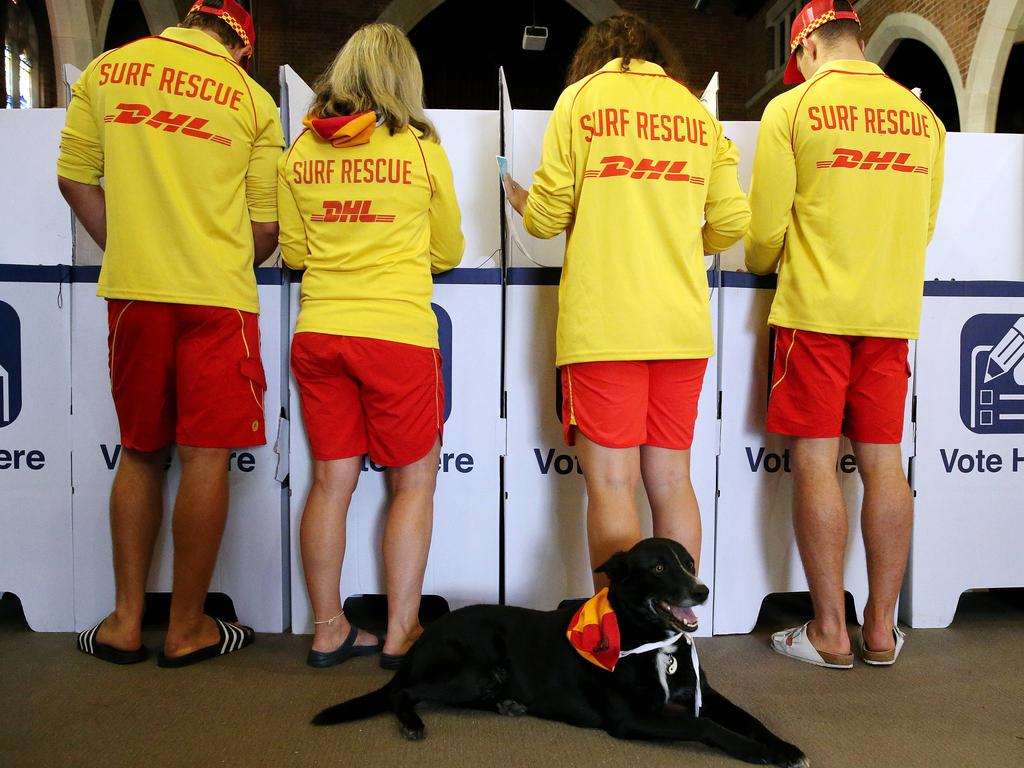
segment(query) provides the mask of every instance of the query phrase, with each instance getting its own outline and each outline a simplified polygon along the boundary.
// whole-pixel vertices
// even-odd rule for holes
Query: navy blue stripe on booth
[[[933,280],[924,282],[924,296],[965,297],[1015,297],[1024,296],[1024,282],[1012,281],[964,281],[952,280],[946,281]]]
[[[96,266],[74,266],[70,268],[70,282],[77,283],[98,283],[100,268],[97,264]],[[257,285],[283,285],[283,269],[275,267],[262,267],[254,269]]]
[[[98,283],[100,266],[93,266],[0,264],[0,282],[13,283]],[[922,295],[942,297],[1024,297],[1024,281],[944,280],[929,280],[924,283]],[[456,269],[433,277],[436,284],[466,284],[501,285],[501,268],[481,269]],[[507,269],[507,283],[511,285],[558,285],[561,269],[556,267],[517,267]],[[723,271],[721,275],[721,286],[728,288],[746,288],[775,289],[777,281],[777,275],[758,276],[751,273]],[[262,267],[255,270],[258,285],[282,285],[285,270],[275,267]],[[715,286],[715,273],[709,269],[708,274],[709,287]],[[301,280],[302,272],[291,272],[292,282]]]
[[[1024,296],[1024,282],[1014,281],[937,280],[929,280],[924,283],[923,296],[964,297],[1011,297]],[[722,286],[733,288],[775,289],[777,285],[777,274],[761,276],[743,272],[735,272],[723,271],[722,276]]]
[[[501,268],[457,268],[433,276],[433,284],[492,285],[501,285]],[[301,281],[305,270],[289,270],[293,284]]]
[[[722,271],[722,287],[737,288],[775,289],[777,286],[777,274],[765,275],[758,275],[747,272]]]
[[[501,285],[502,279],[500,268],[458,268],[433,276],[434,285],[448,284],[474,285]]]
[[[560,281],[561,267],[512,267],[507,270],[507,284],[512,285],[540,285],[551,286],[558,285]],[[716,283],[714,270],[707,270],[708,287],[715,287]]]
[[[68,265],[22,265],[0,264],[0,282],[23,283],[52,283],[69,282],[71,269]]]

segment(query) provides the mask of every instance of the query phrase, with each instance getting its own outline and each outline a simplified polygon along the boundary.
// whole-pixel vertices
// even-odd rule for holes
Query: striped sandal
[[[245,626],[238,626],[225,622],[218,618],[213,617],[220,635],[219,641],[213,644],[184,655],[176,657],[168,657],[161,651],[158,656],[157,663],[159,667],[168,668],[178,668],[187,666],[220,656],[226,655],[251,645],[255,638],[255,632],[252,628]]]
[[[148,650],[145,645],[140,645],[137,649],[128,651],[119,649],[104,643],[99,642],[95,639],[99,629],[103,622],[101,621],[92,627],[79,633],[76,642],[77,649],[86,654],[110,663],[124,665],[133,664],[145,661],[148,657]]]

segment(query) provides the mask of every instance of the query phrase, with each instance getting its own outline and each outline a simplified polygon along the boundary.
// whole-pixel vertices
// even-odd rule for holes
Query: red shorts
[[[908,342],[904,339],[836,335],[777,327],[775,331],[774,361],[771,390],[769,394],[767,432],[806,438],[829,438],[844,435],[853,441],[880,444],[896,444],[902,441],[905,403],[910,372],[908,360]]]
[[[234,309],[219,307],[109,299],[108,304],[108,342],[111,385],[124,448],[150,453],[173,444],[211,448],[237,448],[265,444],[263,399],[266,383],[260,356],[258,315]]]
[[[692,444],[698,402],[708,359],[681,360],[619,361],[577,363],[562,367],[562,422],[567,445],[575,444],[574,426],[594,443],[611,448],[623,448],[646,445],[686,451]]]
[[[383,340],[308,332],[295,333],[291,350],[292,371],[299,388],[304,422],[314,460],[332,460],[368,454],[373,462],[382,466],[405,466],[425,457],[443,431],[444,389],[440,352],[436,349]]]

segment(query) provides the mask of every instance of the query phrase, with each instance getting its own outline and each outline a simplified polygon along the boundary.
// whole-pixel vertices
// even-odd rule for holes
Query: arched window
[[[39,47],[39,35],[30,5],[31,0],[0,0],[4,6],[3,33],[4,53],[3,62],[5,107],[10,108],[28,108],[40,106]]]
[[[51,34],[44,0],[0,0],[0,45],[3,49],[3,55],[0,59],[0,108],[53,107],[56,103],[56,85]]]
[[[1024,84],[1024,42],[1017,42],[1011,50],[1003,78],[996,120],[996,132],[1005,133],[1024,133]]]
[[[138,0],[115,0],[112,9],[106,32],[103,50],[109,50],[119,47],[127,43],[149,35],[150,31],[142,8]]]
[[[921,99],[929,106],[942,121],[948,131],[960,131],[960,120],[955,90],[945,67],[941,60],[929,46],[917,40],[907,38],[899,41],[883,68],[889,76],[908,88],[921,88]]]

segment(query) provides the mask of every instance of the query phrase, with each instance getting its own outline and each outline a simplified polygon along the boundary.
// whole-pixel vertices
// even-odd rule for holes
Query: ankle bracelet
[[[313,623],[315,625],[333,625],[337,619],[344,615],[344,609],[338,614],[329,619],[320,621],[314,620]]]

